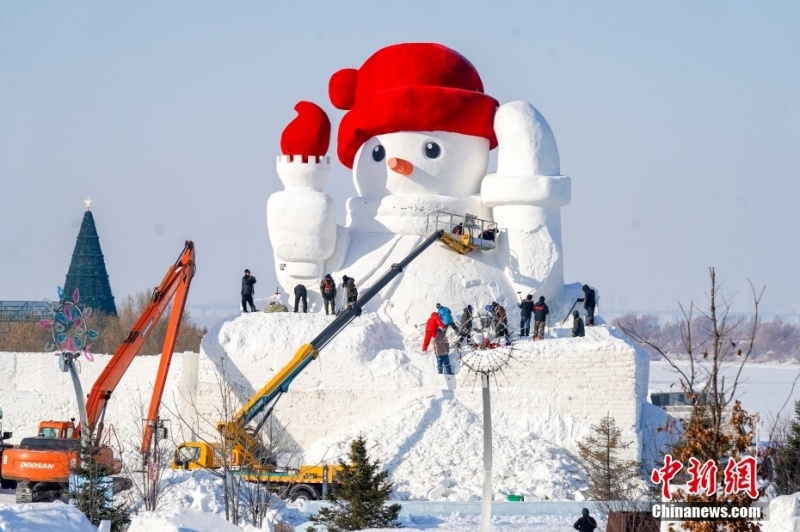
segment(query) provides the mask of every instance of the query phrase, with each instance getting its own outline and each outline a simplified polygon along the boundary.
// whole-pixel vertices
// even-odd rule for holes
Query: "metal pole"
[[[483,417],[484,439],[484,477],[480,527],[480,532],[490,532],[491,528],[492,480],[492,438],[491,421],[490,398],[489,377],[488,373],[482,372],[483,402]]]

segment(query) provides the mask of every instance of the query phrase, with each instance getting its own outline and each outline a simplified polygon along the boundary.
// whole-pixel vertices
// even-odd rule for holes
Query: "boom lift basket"
[[[461,215],[440,211],[427,215],[426,226],[427,232],[438,230],[445,231],[440,239],[446,246],[461,254],[466,254],[472,251],[484,251],[496,249],[495,239],[498,232],[497,223],[481,219],[475,215],[469,214]]]

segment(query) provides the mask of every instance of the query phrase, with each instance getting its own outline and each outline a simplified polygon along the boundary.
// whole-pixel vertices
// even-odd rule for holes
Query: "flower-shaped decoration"
[[[53,338],[45,344],[44,351],[55,351],[55,355],[73,359],[77,358],[82,354],[90,362],[94,360],[90,341],[96,340],[99,336],[97,332],[89,328],[86,320],[91,317],[93,312],[91,307],[82,307],[78,304],[80,300],[79,288],[74,290],[71,299],[66,297],[62,288],[58,287],[59,302],[53,302],[48,300],[48,304],[52,311],[52,318],[40,320],[40,325],[51,332]]]

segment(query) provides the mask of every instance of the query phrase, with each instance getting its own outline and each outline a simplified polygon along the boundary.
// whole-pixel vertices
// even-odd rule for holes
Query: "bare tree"
[[[227,427],[234,419],[242,404],[238,398],[243,395],[230,382],[223,362],[217,374],[216,385],[219,401],[215,404],[213,419],[203,414],[193,400],[187,400],[193,419],[188,419],[176,409],[173,415],[178,420],[182,436],[190,436],[183,441],[192,440],[206,444],[216,452],[216,467],[204,468],[223,480],[223,502],[226,520],[237,524],[243,517],[257,527],[261,527],[269,510],[284,503],[274,493],[285,497],[289,488],[284,484],[272,483],[270,472],[275,470],[277,455],[289,461],[301,451],[293,442],[285,427],[272,416],[266,419],[259,431],[251,433],[252,447],[240,448],[222,432],[217,431],[218,426]]]
[[[691,407],[691,417],[686,421],[684,437],[672,450],[672,457],[681,464],[689,464],[693,459],[702,464],[713,464],[710,490],[687,493],[681,489],[675,490],[671,499],[693,503],[728,504],[746,508],[754,502],[750,494],[737,491],[732,493],[716,488],[725,484],[725,464],[735,464],[751,452],[756,419],[745,411],[737,399],[737,391],[743,368],[751,356],[758,323],[758,308],[764,289],[758,293],[750,282],[754,308],[753,319],[735,318],[730,315],[732,301],[721,295],[714,268],[710,268],[710,288],[707,311],[701,311],[692,303],[686,308],[681,304],[683,319],[681,325],[683,349],[685,353],[682,364],[677,355],[667,351],[634,324],[621,328],[635,340],[655,350],[679,376],[680,384]],[[720,525],[736,531],[742,530],[755,531],[760,529],[754,521],[693,521],[683,523],[684,528],[696,532],[708,532],[718,530]],[[732,377],[726,379],[724,374],[725,364],[732,368]],[[699,319],[695,319],[695,312],[699,313]]]
[[[139,460],[128,460],[123,463],[123,470],[127,478],[131,480],[134,490],[141,502],[142,507],[147,511],[154,511],[158,509],[161,501],[171,488],[173,484],[165,482],[164,474],[170,466],[171,458],[171,445],[165,444],[164,440],[168,433],[165,421],[161,420],[154,429],[154,439],[147,456],[139,455]],[[147,409],[140,393],[136,398],[131,411],[131,417],[141,419],[137,430],[123,436],[131,448],[140,449],[145,433],[146,415]]]

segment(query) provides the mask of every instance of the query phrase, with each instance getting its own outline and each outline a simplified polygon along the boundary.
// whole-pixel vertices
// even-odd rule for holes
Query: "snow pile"
[[[212,513],[189,509],[153,512],[147,512],[137,516],[132,522],[127,532],[175,532],[209,530],[220,532],[242,532],[241,528]]]
[[[7,506],[0,504],[0,532],[48,532],[57,530],[61,532],[97,532],[97,528],[88,521],[84,514],[72,506],[57,502],[51,503],[22,504],[14,506]]]
[[[450,392],[436,397],[431,397],[410,403],[396,414],[352,433],[326,438],[314,444],[305,455],[309,457],[329,455],[345,458],[351,441],[360,433],[367,435],[369,456],[380,461],[395,479],[395,496],[402,500],[430,500],[479,501],[481,496],[483,444],[482,417],[452,396]],[[494,476],[493,485],[496,500],[505,500],[505,494],[528,494],[528,500],[545,499],[573,499],[577,488],[584,485],[583,477],[573,459],[565,450],[539,438],[533,433],[515,430],[514,423],[505,416],[493,417]]]
[[[800,493],[796,493],[792,495],[779,496],[772,500],[769,505],[769,520],[764,523],[763,532],[792,532],[800,530]]]

